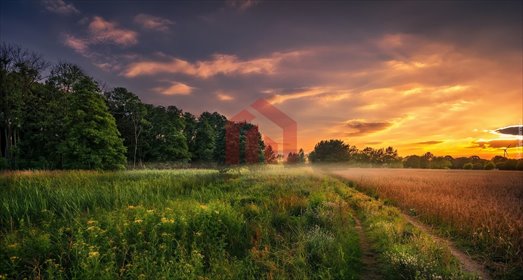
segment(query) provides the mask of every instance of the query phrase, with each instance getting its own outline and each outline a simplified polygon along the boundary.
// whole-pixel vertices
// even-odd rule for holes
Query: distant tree
[[[110,114],[104,99],[99,93],[99,89],[96,83],[90,77],[84,77],[72,87],[73,94],[68,95],[69,103],[66,124],[68,128],[64,141],[60,146],[60,150],[63,156],[63,167],[70,169],[124,169],[126,160],[125,155],[126,150],[119,136],[114,117]]]
[[[455,169],[464,169],[464,165],[469,162],[469,159],[465,157],[460,157],[453,159],[452,164],[452,168]]]
[[[184,125],[184,119],[181,110],[173,106],[166,107],[160,106],[146,105],[147,110],[146,121],[146,125],[144,132],[144,139],[143,152],[145,160],[152,161],[179,161],[183,162],[188,161],[190,157],[185,136],[183,131]]]
[[[300,163],[305,163],[305,154],[303,150],[303,149],[300,148],[300,149],[298,153],[298,158]]]
[[[198,122],[195,116],[188,112],[183,113],[184,123],[184,127],[183,131],[187,142],[188,150],[190,154],[190,159],[195,159],[196,150],[196,146],[195,142],[197,126]]]
[[[49,169],[60,168],[62,157],[57,148],[65,137],[66,129],[65,124],[66,118],[65,105],[67,101],[67,96],[49,86],[38,83],[36,83],[26,101],[31,105],[24,108],[23,117],[23,127],[19,130],[22,137],[18,145],[19,153],[19,161],[18,168],[42,168]]]
[[[24,128],[24,111],[29,107],[34,108],[32,104],[28,102],[28,98],[41,76],[42,71],[49,65],[40,55],[21,48],[15,45],[3,43],[0,46],[0,157],[4,158],[4,162],[13,167],[17,166],[16,157],[20,150],[17,146],[22,140],[23,135],[20,133]]]
[[[208,119],[203,119],[198,122],[195,140],[195,145],[196,147],[194,160],[202,162],[211,162],[214,158],[214,153],[216,138],[215,132]]]
[[[490,161],[486,163],[484,167],[485,170],[491,170],[496,168],[496,164],[495,166],[494,162]]]
[[[222,137],[221,135],[219,141],[224,143],[223,153],[223,159],[218,161],[218,163],[228,165],[262,163],[265,161],[265,145],[261,137],[258,126],[245,122],[236,122],[228,121]]]
[[[273,149],[271,145],[267,145],[264,151],[264,153],[265,163],[269,164],[273,164],[277,163],[277,155]]]
[[[120,87],[104,93],[111,113],[116,119],[117,126],[124,140],[124,144],[128,147],[128,158],[133,158],[133,167],[136,167],[138,149],[144,126],[147,125],[146,115],[147,111],[146,107],[136,95],[124,88]]]
[[[431,162],[434,156],[432,153],[428,152],[427,151],[420,159],[420,168],[430,168]]]
[[[420,168],[420,162],[421,160],[419,156],[415,155],[409,155],[411,156],[407,156],[404,161],[404,167],[409,168]]]
[[[519,159],[517,162],[516,166],[516,170],[523,170],[523,159]]]
[[[385,153],[383,154],[383,158],[382,162],[386,164],[392,164],[401,161],[401,159],[399,158],[397,150],[395,150],[392,146],[391,148],[390,146],[385,149]]]
[[[484,165],[482,163],[478,162],[477,163],[473,163],[472,165],[472,169],[479,170],[484,169]]]
[[[289,164],[300,164],[305,163],[305,157],[303,149],[300,149],[298,153],[295,153],[291,152],[288,154],[286,163]]]
[[[430,168],[437,169],[448,169],[452,167],[452,162],[450,161],[445,157],[433,157],[430,164]]]
[[[313,163],[324,163],[345,162],[349,161],[356,149],[345,143],[341,140],[323,140],[316,144],[314,149],[309,155],[309,160]]]
[[[467,163],[463,165],[463,169],[467,169],[468,170],[473,169],[473,164],[469,162],[470,163]]]

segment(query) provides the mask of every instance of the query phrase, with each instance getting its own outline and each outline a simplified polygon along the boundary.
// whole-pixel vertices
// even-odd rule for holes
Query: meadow
[[[0,279],[275,279],[364,279],[371,274],[390,279],[475,279],[473,275],[463,271],[447,249],[403,219],[398,209],[350,188],[342,181],[328,176],[315,174],[306,169],[278,170],[242,169],[222,174],[213,170],[185,170],[105,172],[71,171],[4,172],[0,179]],[[376,259],[377,267],[366,267],[364,255]],[[361,246],[362,233],[372,245],[370,250]],[[364,229],[358,231],[360,223]]]
[[[404,212],[416,217],[425,223],[432,226],[441,234],[458,242],[462,249],[473,255],[478,261],[485,264],[495,278],[523,279],[523,172],[499,171],[430,170],[416,169],[390,169],[340,168],[332,172],[337,175],[342,176],[352,182],[352,186],[374,197],[379,198],[387,204],[400,207]]]

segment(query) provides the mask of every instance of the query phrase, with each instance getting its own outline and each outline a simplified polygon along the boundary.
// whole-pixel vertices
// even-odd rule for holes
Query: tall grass
[[[354,231],[354,223],[348,206],[330,185],[311,175],[259,174],[253,171],[245,174],[221,174],[208,170],[142,171],[101,173],[89,172],[38,172],[5,174],[0,180],[0,278],[59,279],[117,279],[121,278],[142,279],[354,279],[358,276],[359,254],[358,238]]]
[[[356,188],[364,191],[389,203],[396,205],[427,223],[435,226],[442,233],[457,240],[470,252],[481,258],[494,273],[496,277],[519,279],[523,278],[523,173],[519,172],[493,171],[461,171],[389,169],[361,169],[355,168],[335,171],[336,174],[342,175],[355,183]]]

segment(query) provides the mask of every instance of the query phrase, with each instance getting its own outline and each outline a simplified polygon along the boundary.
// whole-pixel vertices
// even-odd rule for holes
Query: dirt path
[[[487,280],[492,280],[484,266],[472,259],[469,255],[457,248],[453,242],[447,239],[441,237],[434,233],[432,229],[411,216],[401,213],[404,218],[409,222],[424,232],[437,242],[447,247],[452,255],[459,261],[463,269],[468,272],[476,274],[480,279]],[[333,175],[336,177],[344,177],[342,173],[336,171]],[[364,239],[364,233],[362,230],[361,233]],[[357,222],[357,227],[359,224],[357,220]],[[362,238],[360,235],[360,241]],[[361,230],[361,224],[360,227]]]
[[[359,219],[358,219],[355,214],[353,216],[355,220],[355,228],[357,232],[359,239],[360,247],[362,256],[361,259],[363,267],[361,274],[361,279],[382,279],[382,278],[379,272],[377,258],[376,260],[376,255],[372,250],[370,244],[367,239],[364,231],[362,227]]]
[[[444,245],[449,248],[451,253],[461,264],[464,270],[475,274],[484,280],[488,280],[492,279],[487,272],[483,266],[475,261],[468,255],[456,247],[453,242],[447,239],[437,236],[431,228],[420,222],[416,219],[408,215],[402,213],[402,215],[407,221],[415,226],[427,234],[433,239],[437,242]]]

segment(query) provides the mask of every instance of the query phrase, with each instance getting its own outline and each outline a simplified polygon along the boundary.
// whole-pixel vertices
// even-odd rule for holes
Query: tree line
[[[248,136],[258,140],[255,160],[263,162],[266,154],[265,147],[257,126],[249,123],[232,123],[224,116],[216,112],[205,112],[197,116],[173,106],[158,106],[143,103],[137,95],[122,87],[102,91],[101,85],[76,65],[62,62],[52,66],[38,54],[25,50],[18,46],[2,43],[0,48],[0,168],[21,169],[33,168],[56,169],[122,169],[128,164],[135,167],[146,162],[169,162],[201,164],[220,164],[225,162],[226,140],[226,126],[232,124],[238,131],[237,143],[232,143],[238,149],[238,163],[246,162],[245,144]]]
[[[491,160],[483,159],[478,156],[463,157],[441,156],[436,156],[429,152],[421,156],[415,155],[411,155],[401,158],[393,147],[382,148],[376,149],[369,147],[360,150],[354,146],[345,143],[341,140],[324,140],[319,142],[308,156],[309,162],[313,163],[340,163],[364,166],[385,167],[421,168],[430,169],[471,169],[480,170],[484,169],[489,170],[493,169],[508,170],[523,170],[523,159],[511,159],[501,156],[494,156]]]

